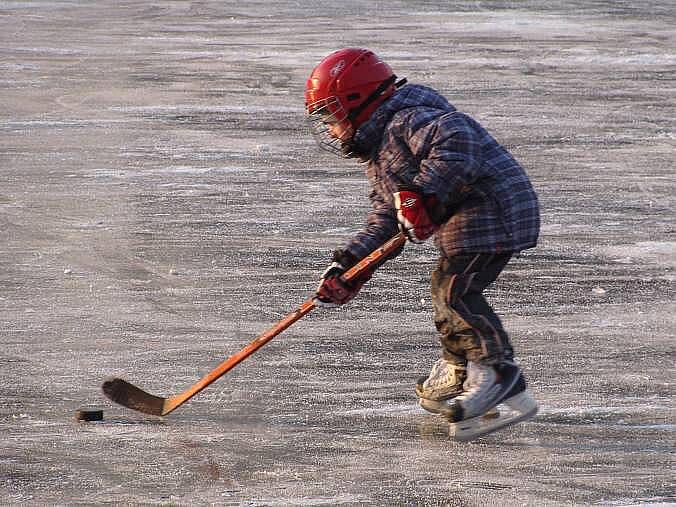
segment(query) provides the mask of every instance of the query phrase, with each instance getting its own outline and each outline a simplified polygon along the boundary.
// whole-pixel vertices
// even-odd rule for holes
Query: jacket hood
[[[457,110],[444,97],[434,90],[426,86],[410,84],[399,89],[375,111],[367,121],[359,127],[353,138],[353,144],[357,147],[357,152],[368,156],[373,150],[379,146],[383,136],[385,128],[395,114],[400,111],[414,107],[422,107],[436,109],[445,112],[451,112]]]

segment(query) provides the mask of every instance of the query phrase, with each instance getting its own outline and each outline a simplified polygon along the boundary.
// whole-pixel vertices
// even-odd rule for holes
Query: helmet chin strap
[[[365,154],[361,153],[361,151],[353,140],[352,138],[348,139],[348,140],[341,142],[341,151],[344,157],[351,158],[357,158],[361,161],[365,161]]]
[[[392,76],[384,81],[370,94],[366,98],[362,103],[349,111],[347,118],[353,123],[356,118],[391,85],[396,82],[397,76],[393,74]],[[406,80],[405,78],[394,84],[398,88],[404,84],[405,84]]]
[[[406,77],[395,83],[397,76],[393,74],[391,77],[381,83],[361,104],[350,110],[347,118],[351,123],[375,100],[394,82],[395,88],[399,88],[407,82]],[[345,157],[356,158],[365,163],[369,158],[368,154],[362,152],[357,144],[353,141],[353,136],[346,140],[341,142],[341,151]]]

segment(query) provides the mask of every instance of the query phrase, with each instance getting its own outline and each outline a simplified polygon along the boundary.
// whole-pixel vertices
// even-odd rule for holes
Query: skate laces
[[[422,385],[422,389],[421,396],[428,398],[446,397],[452,394],[458,394],[462,389],[462,385],[465,374],[465,367],[450,362],[442,358],[433,364],[429,375]]]

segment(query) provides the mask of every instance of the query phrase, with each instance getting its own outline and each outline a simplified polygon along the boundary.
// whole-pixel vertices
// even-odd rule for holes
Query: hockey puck
[[[77,420],[82,421],[99,421],[103,420],[103,410],[96,408],[81,408],[76,411],[75,416]]]

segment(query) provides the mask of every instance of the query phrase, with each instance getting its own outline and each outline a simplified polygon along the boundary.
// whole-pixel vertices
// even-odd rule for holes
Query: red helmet
[[[396,77],[391,68],[370,50],[361,48],[347,48],[335,52],[326,57],[315,67],[307,81],[305,92],[306,110],[318,139],[320,146],[331,151],[340,151],[337,145],[350,140],[358,127],[368,119],[381,103],[391,96],[394,91]],[[331,130],[327,125],[335,125]]]

